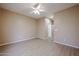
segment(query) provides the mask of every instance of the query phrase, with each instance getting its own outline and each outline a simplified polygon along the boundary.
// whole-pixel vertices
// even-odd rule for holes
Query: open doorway
[[[45,18],[45,20],[47,32],[48,39],[53,40],[54,34],[54,20],[49,18]]]

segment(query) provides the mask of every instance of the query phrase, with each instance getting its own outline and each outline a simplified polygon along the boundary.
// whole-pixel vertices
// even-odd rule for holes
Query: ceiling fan
[[[33,11],[31,12],[38,15],[40,15],[40,11],[41,12],[45,11],[39,8],[41,8],[41,4],[37,3],[36,4],[32,6]]]

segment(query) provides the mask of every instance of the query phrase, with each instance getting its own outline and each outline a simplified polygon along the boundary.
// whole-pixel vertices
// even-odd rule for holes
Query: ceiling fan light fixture
[[[40,12],[38,10],[34,10],[33,13],[36,14],[40,15]]]
[[[34,15],[35,14],[40,15],[40,11],[41,12],[45,11],[41,9],[40,10],[41,4],[38,3],[36,4],[32,7]]]

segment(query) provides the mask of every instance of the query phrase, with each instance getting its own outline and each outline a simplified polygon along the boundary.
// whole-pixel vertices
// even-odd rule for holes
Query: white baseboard
[[[0,44],[0,46],[9,45],[7,44],[12,44],[24,41],[34,39],[36,38],[34,36],[33,38],[21,40],[17,41],[11,42]]]
[[[53,42],[63,45],[68,46],[74,48],[79,49],[79,47],[78,46],[68,45],[70,44],[65,44],[61,42],[59,42],[53,41]]]

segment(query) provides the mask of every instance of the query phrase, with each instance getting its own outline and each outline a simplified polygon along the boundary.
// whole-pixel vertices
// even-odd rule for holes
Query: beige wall
[[[75,6],[70,8],[57,13],[56,14],[54,18],[54,22],[55,28],[56,29],[58,30],[54,32],[54,41],[60,43],[64,43],[62,44],[68,45],[79,48],[79,5],[77,6]]]
[[[41,18],[43,19],[38,19],[37,22],[38,22],[37,26],[38,24],[37,29],[38,31],[37,32],[38,36],[37,37],[41,39],[48,40],[53,40],[53,35],[54,37],[53,33],[53,29],[50,37],[49,35],[49,31],[48,27],[49,25],[48,24],[50,23],[51,24],[51,20],[47,18]],[[50,22],[46,22],[49,20]]]
[[[3,8],[1,12],[3,13],[1,13],[2,17],[2,19],[0,19],[1,21],[1,27],[2,31],[1,29],[2,34],[0,35],[2,35],[2,39],[0,39],[0,45],[3,44],[13,42],[19,41],[26,40],[34,38],[36,38],[36,20],[22,15],[15,13],[4,9]]]
[[[37,20],[38,24],[37,23],[38,27],[37,26],[38,31],[36,32],[38,32],[38,36],[37,37],[41,39],[47,39],[47,32],[45,20],[44,18],[40,19]]]
[[[1,7],[0,9],[0,40],[1,38]]]

